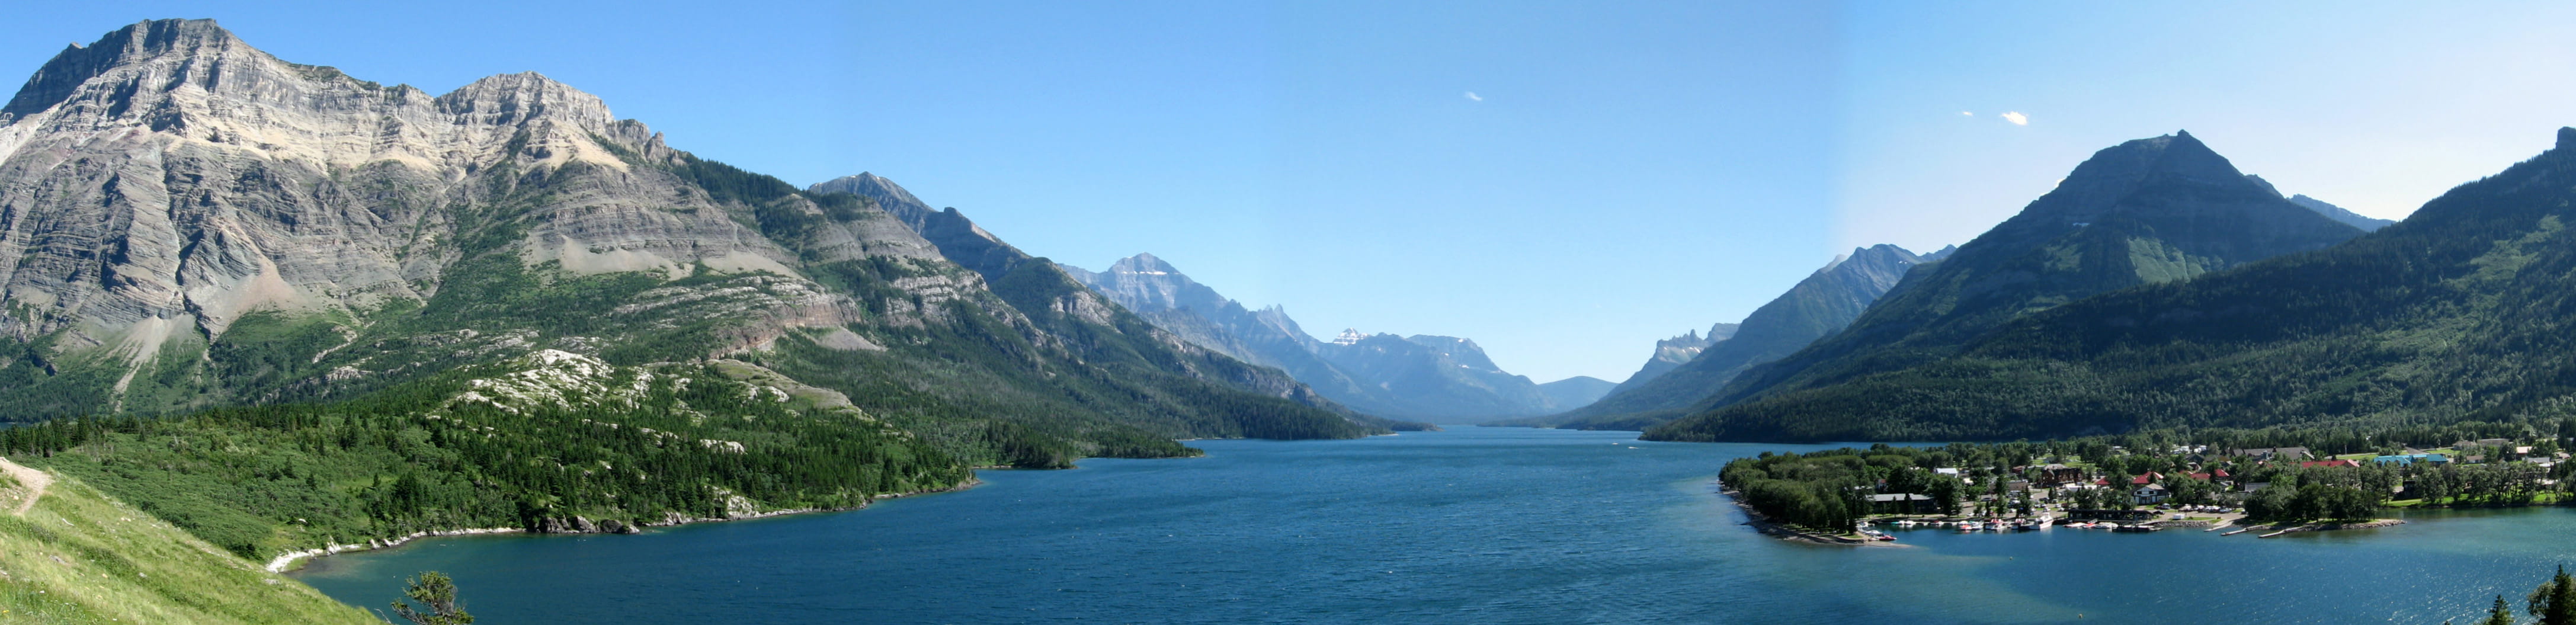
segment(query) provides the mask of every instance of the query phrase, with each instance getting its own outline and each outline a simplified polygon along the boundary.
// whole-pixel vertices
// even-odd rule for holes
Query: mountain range
[[[1966,342],[2012,319],[2096,294],[2143,284],[2176,281],[2283,254],[2322,248],[2361,235],[2362,231],[2283,198],[2272,187],[2244,174],[2187,132],[2106,147],[2078,166],[2055,188],[1919,276],[1909,276],[1844,330],[1738,377],[1712,398],[1711,405],[1727,405],[1770,394],[1820,386],[1948,355]]]
[[[1960,248],[1952,258],[1912,275],[1844,332],[1735,379],[1698,414],[1648,431],[1648,437],[1681,440],[1890,438],[1908,440],[2054,436],[2156,425],[2258,425],[2373,416],[2324,397],[2381,387],[2360,371],[2425,379],[2387,359],[2412,350],[2358,334],[2355,324],[2317,326],[2322,320],[2381,319],[2419,306],[2406,300],[2404,281],[2461,272],[2467,260],[2431,257],[2504,245],[2515,239],[2484,231],[2407,254],[2388,249],[2386,241],[2432,238],[2418,222],[2452,205],[2501,203],[2473,198],[2498,186],[2497,178],[2535,176],[2558,151],[2444,196],[2406,222],[2365,234],[2321,202],[2285,199],[2267,183],[2241,173],[2186,132],[2105,148],[2023,212]],[[2262,356],[2330,346],[2352,362],[2305,352],[2305,361],[2261,364]],[[2453,376],[2476,364],[2412,362]],[[2282,272],[2291,266],[2316,284],[2291,284]],[[2371,259],[2345,268],[2336,262],[2367,250]],[[2405,264],[2404,278],[2380,273],[2387,263]],[[2458,407],[2456,399],[2419,402]],[[2366,287],[2365,276],[2392,286]],[[2323,273],[2357,271],[2328,280]],[[2172,334],[2181,327],[2206,334]]]
[[[1251,310],[1188,277],[1172,265],[1148,253],[1116,261],[1099,273],[1065,265],[1063,270],[1116,303],[1134,311],[1157,326],[1192,343],[1248,362],[1281,369],[1326,398],[1364,413],[1396,419],[1471,422],[1533,415],[1588,402],[1607,391],[1608,382],[1582,376],[1543,385],[1500,369],[1473,340],[1448,336],[1345,333],[1341,340],[1323,341],[1308,333],[1279,307]]]
[[[725,357],[847,395],[860,407],[925,431],[966,462],[1058,464],[1146,439],[1211,436],[1344,437],[1386,431],[1281,373],[1179,340],[985,232],[953,209],[933,211],[893,183],[865,173],[803,190],[670,147],[640,121],[616,119],[600,99],[535,73],[490,76],[443,95],[356,79],[331,68],[286,62],[254,48],[207,20],[145,21],[64,51],[41,68],[0,111],[0,316],[0,417],[20,420],[91,413],[172,413],[226,406],[343,401],[548,348],[629,366]]]

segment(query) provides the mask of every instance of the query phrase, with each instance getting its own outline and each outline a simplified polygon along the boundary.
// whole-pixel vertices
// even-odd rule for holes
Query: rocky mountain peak
[[[2049,221],[2090,221],[2140,189],[2153,185],[2182,184],[2219,189],[2238,194],[2278,197],[2278,192],[2238,171],[2228,160],[2185,131],[2176,134],[2128,141],[2099,151],[2077,166],[2055,189],[2032,204],[2028,212],[2036,212]]]
[[[569,120],[580,128],[596,132],[607,127],[615,121],[604,100],[533,71],[484,77],[435,99],[439,107],[468,123],[496,126],[508,126],[535,119],[546,118]]]
[[[1114,262],[1109,269],[1110,273],[1149,275],[1165,275],[1180,276],[1177,268],[1149,253],[1139,253],[1139,254]],[[1186,281],[1186,276],[1179,279]]]
[[[1187,309],[1207,314],[1230,308],[1241,308],[1238,304],[1183,274],[1175,267],[1147,252],[1113,262],[1106,271],[1092,272],[1078,268],[1067,268],[1068,275],[1130,308],[1142,312]]]
[[[120,67],[138,66],[165,59],[205,59],[210,65],[245,52],[265,57],[208,19],[172,19],[139,22],[111,32],[90,45],[71,44],[42,67],[0,111],[0,123],[24,117],[56,105],[73,96],[83,84]]]
[[[865,172],[810,185],[807,191],[818,194],[847,193],[866,198],[931,243],[950,261],[983,274],[987,280],[999,280],[1009,271],[1034,258],[1000,240],[955,209],[935,210],[889,179]]]
[[[809,190],[821,193],[849,193],[873,199],[883,208],[908,221],[914,220],[936,211],[890,179],[866,171],[812,185]]]

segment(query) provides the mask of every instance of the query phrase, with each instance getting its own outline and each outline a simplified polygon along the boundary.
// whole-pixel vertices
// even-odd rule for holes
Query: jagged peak
[[[43,65],[0,110],[0,121],[24,117],[51,107],[72,95],[82,84],[118,67],[172,54],[187,56],[222,53],[238,49],[256,52],[211,19],[164,19],[138,22],[107,33],[87,47],[74,42]]]
[[[1921,262],[1920,257],[1901,247],[1891,244],[1878,244],[1870,246],[1854,248],[1849,254],[1837,254],[1832,261],[1815,272],[1819,274],[1827,273],[1846,266],[1854,261],[1859,261],[1862,266],[1870,266]]]
[[[1182,277],[1175,267],[1150,253],[1141,253],[1115,262],[1109,268],[1109,273],[1153,275],[1167,275]]]

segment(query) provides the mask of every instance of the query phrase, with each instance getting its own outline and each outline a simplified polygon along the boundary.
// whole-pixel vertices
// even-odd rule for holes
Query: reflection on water
[[[2401,528],[2255,538],[2188,531],[2130,534],[2066,530],[2005,534],[1899,531],[1906,550],[1795,545],[1753,534],[1709,482],[1725,460],[1764,451],[1814,447],[1636,442],[1632,434],[1496,428],[1455,429],[1352,441],[1194,441],[1209,457],[1183,460],[1089,460],[1073,471],[984,471],[987,485],[970,491],[888,501],[868,510],[672,528],[639,536],[475,537],[425,540],[393,551],[324,558],[300,576],[331,595],[360,606],[380,606],[397,595],[403,576],[427,569],[450,572],[477,617],[493,623],[998,623],[1035,621],[1337,623],[2063,622],[2166,623],[2182,621],[2296,623],[2470,620],[2496,593],[2518,598],[2576,550],[2576,509],[2421,513]]]

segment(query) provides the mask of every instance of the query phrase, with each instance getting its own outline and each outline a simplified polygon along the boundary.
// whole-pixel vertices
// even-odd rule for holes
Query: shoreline
[[[642,533],[605,531],[583,532],[531,532],[523,528],[475,528],[428,530],[394,538],[371,538],[361,544],[327,545],[323,547],[286,552],[271,559],[263,569],[270,573],[287,573],[298,570],[315,559],[338,554],[380,550],[398,547],[418,538],[510,534],[569,535]],[[833,508],[799,508],[765,511],[738,516],[717,518],[673,517],[658,522],[640,523],[634,527],[675,527],[685,525],[761,519],[801,514],[863,510],[875,501],[921,495],[963,491],[985,484],[981,479],[971,478],[957,486],[902,493],[882,493],[871,496],[869,502],[856,506]]]
[[[1797,529],[1786,524],[1773,521],[1741,500],[1737,490],[1727,489],[1719,492],[1725,496],[1748,517],[1748,521],[1742,525],[1753,527],[1757,532],[1785,541],[1806,544],[1857,547],[1905,548],[1912,547],[1888,541],[1860,540],[1821,534]]]
[[[2293,533],[2344,530],[2384,528],[2407,524],[2407,520],[2390,518],[2348,523],[2314,523],[2285,527],[2278,525],[2264,526],[2268,533],[2258,534],[2258,538],[2270,538]]]

